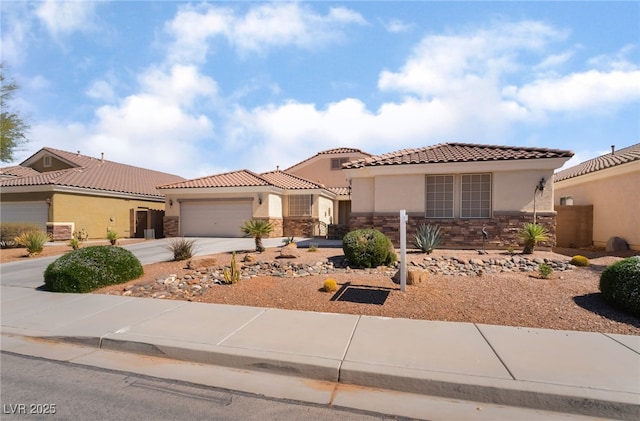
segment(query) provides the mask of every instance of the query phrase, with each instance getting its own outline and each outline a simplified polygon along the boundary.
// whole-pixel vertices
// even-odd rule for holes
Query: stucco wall
[[[324,185],[328,187],[348,186],[346,175],[341,169],[335,170],[331,170],[331,159],[336,158],[347,158],[351,161],[369,156],[358,153],[346,153],[344,154],[327,154],[320,155],[287,170],[290,173],[298,176]]]
[[[317,215],[318,219],[326,224],[332,223],[333,219],[333,200],[323,197],[318,197],[317,200],[318,213]]]
[[[352,178],[352,190],[351,194],[352,200],[352,212],[362,213],[373,212],[375,209],[375,181],[373,177],[369,177],[365,178]]]
[[[593,205],[593,242],[595,246],[605,247],[609,237],[616,236],[624,238],[633,250],[640,250],[640,196],[637,189],[640,184],[640,162],[636,161],[621,167],[555,183],[555,203],[559,205],[562,197],[572,196],[574,205]]]

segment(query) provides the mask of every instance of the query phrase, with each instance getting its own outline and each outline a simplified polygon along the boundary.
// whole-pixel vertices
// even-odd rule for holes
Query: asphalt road
[[[0,358],[2,389],[0,419],[5,420],[170,420],[322,420],[369,421],[395,418],[316,405],[262,398],[254,395],[174,381],[142,376],[130,373],[113,371],[2,352]]]

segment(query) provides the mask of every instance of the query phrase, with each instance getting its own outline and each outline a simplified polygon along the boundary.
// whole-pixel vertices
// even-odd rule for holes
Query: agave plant
[[[523,227],[518,234],[519,236],[524,242],[523,254],[532,254],[537,243],[548,240],[549,234],[547,230],[544,226],[534,223],[526,223]]]
[[[262,238],[269,235],[273,230],[274,228],[272,223],[266,220],[251,220],[245,222],[241,229],[245,236],[250,236],[254,238],[256,247],[256,252],[261,252],[265,250],[262,242]]]
[[[417,230],[415,236],[415,246],[423,252],[429,254],[439,245],[441,239],[441,235],[439,226],[429,225],[422,224]]]

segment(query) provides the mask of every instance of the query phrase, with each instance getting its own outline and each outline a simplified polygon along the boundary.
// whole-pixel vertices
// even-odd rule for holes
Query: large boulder
[[[217,259],[213,256],[199,256],[197,257],[192,257],[187,263],[187,268],[193,270],[200,268],[205,268],[217,265]]]
[[[297,247],[298,246],[294,243],[290,243],[280,249],[280,257],[283,258],[297,258],[300,256],[300,252]]]
[[[426,281],[428,277],[429,273],[427,270],[415,268],[408,268],[406,276],[406,285],[416,285]],[[401,284],[401,275],[399,269],[392,278],[393,282],[397,284]]]
[[[615,236],[610,238],[607,242],[606,249],[607,252],[614,252],[628,250],[629,248],[627,241],[620,237]]]

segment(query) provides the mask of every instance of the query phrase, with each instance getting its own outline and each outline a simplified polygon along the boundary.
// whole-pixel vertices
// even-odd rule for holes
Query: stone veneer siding
[[[285,217],[283,220],[283,236],[288,237],[313,237],[313,229],[315,224],[319,222],[318,218],[308,217]]]
[[[163,216],[163,232],[165,237],[180,237],[179,226],[179,216]]]
[[[52,241],[60,241],[71,240],[73,237],[73,223],[65,224],[59,224],[47,223],[47,228],[46,226],[47,233],[52,239]]]
[[[489,249],[506,249],[510,247],[516,249],[524,245],[518,236],[519,231],[525,223],[533,222],[533,214],[517,212],[494,212],[493,218],[465,219],[456,218],[452,219],[428,219],[423,216],[415,214],[408,214],[407,233],[407,247],[412,248],[413,239],[418,226],[424,224],[439,225],[441,233],[441,241],[439,248],[479,249],[483,247],[482,225],[490,235],[484,246]],[[391,239],[395,247],[400,247],[399,214],[374,215],[370,214],[356,214],[352,213],[350,221],[351,230],[366,228],[374,228],[382,232]],[[555,247],[556,219],[556,212],[537,213],[537,222],[546,227],[549,232],[549,240],[538,245],[542,247]]]

